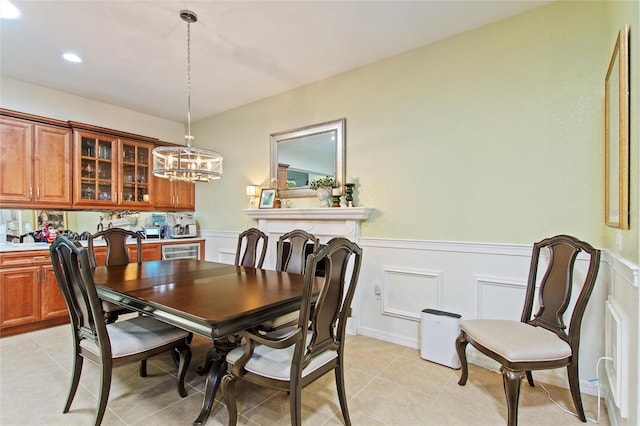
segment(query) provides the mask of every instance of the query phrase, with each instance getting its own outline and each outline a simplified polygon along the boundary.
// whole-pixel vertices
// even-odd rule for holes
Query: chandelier
[[[179,17],[187,23],[187,81],[188,101],[186,146],[160,146],[153,149],[153,175],[162,178],[173,180],[191,182],[207,182],[221,178],[223,157],[218,152],[190,146],[193,139],[190,128],[191,84],[191,49],[190,24],[197,21],[197,15],[189,10],[182,10]]]

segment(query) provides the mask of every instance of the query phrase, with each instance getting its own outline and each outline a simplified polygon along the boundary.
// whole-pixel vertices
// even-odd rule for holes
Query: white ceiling
[[[365,65],[516,14],[548,2],[515,0],[426,1],[129,1],[21,1],[12,1],[22,12],[21,19],[0,21],[0,73],[5,76],[179,122],[186,122],[187,100],[187,24],[179,18],[179,10],[190,9],[198,15],[198,22],[191,25],[192,75],[191,118],[196,120]],[[67,63],[60,56],[67,51],[78,53],[85,60],[80,64]]]

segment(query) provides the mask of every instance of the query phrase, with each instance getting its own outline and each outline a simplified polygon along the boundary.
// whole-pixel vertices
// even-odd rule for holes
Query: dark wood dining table
[[[221,378],[226,372],[226,354],[239,343],[231,337],[240,331],[254,327],[266,321],[299,309],[302,293],[303,275],[267,270],[242,267],[227,264],[189,259],[174,259],[94,268],[93,277],[100,298],[148,315],[196,334],[213,339],[213,344],[206,357],[205,365],[197,369],[200,374],[207,374],[204,399],[201,411],[194,424],[201,425],[208,419]]]

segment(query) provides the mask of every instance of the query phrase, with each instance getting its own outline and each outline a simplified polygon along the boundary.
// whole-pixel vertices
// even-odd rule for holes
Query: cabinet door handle
[[[44,256],[33,256],[32,260],[33,259],[34,261],[43,260],[47,258]]]
[[[32,197],[32,189],[34,188],[30,187],[29,190],[29,194],[28,196],[30,200]]]
[[[36,199],[39,200],[40,198],[40,192],[39,187],[37,187],[36,192]]]
[[[40,270],[36,271],[36,280],[37,284],[40,284],[40,271],[38,271]]]

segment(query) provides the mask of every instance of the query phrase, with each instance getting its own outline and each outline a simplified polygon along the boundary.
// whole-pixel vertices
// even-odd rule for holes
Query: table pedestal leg
[[[199,415],[192,425],[196,426],[200,426],[205,424],[214,405],[216,394],[222,378],[226,372],[227,365],[226,360],[226,354],[240,343],[234,337],[224,337],[226,338],[214,339],[212,348],[208,351],[204,365],[195,369],[200,376],[208,373],[205,385],[205,393],[202,407]]]

